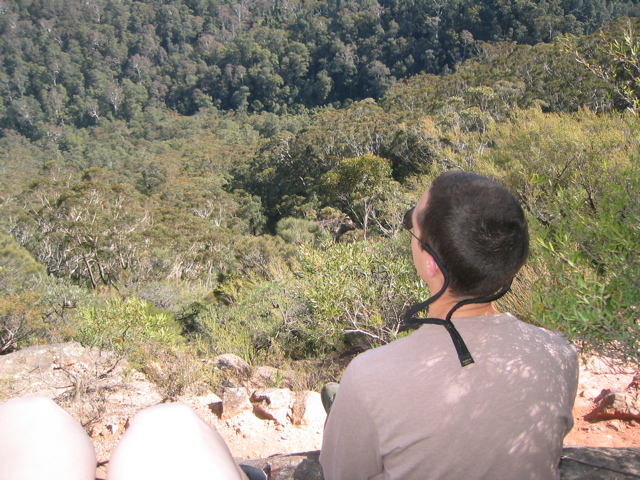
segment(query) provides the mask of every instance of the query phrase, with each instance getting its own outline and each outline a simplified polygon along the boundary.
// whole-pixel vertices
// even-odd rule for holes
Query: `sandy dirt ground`
[[[596,406],[594,401],[603,390],[624,391],[632,381],[638,369],[631,366],[620,366],[599,358],[590,358],[581,363],[580,374],[580,380],[574,410],[574,427],[565,439],[565,444],[569,445],[601,447],[640,447],[640,420],[606,420],[595,422],[588,421],[583,418],[593,411]]]

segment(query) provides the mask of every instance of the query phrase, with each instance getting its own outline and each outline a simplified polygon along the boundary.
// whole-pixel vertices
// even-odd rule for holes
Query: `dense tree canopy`
[[[220,0],[156,2],[152,1],[8,0],[3,3],[0,19],[0,96],[0,126],[17,131],[30,138],[58,139],[66,126],[87,127],[109,118],[140,122],[142,113],[152,107],[169,108],[187,116],[208,107],[247,112],[303,113],[316,107],[369,97],[380,98],[395,81],[423,72],[437,74],[451,71],[456,63],[482,52],[482,41],[510,41],[530,45],[550,41],[562,34],[589,34],[617,17],[636,13],[637,5],[629,0],[533,1],[489,1],[480,3],[469,0],[372,1],[326,2]]]

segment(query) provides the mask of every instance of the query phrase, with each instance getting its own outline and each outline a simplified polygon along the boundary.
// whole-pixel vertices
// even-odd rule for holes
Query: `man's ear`
[[[427,263],[427,274],[432,277],[436,276],[440,273],[440,269],[437,264],[433,256],[425,252],[427,257],[426,261]]]

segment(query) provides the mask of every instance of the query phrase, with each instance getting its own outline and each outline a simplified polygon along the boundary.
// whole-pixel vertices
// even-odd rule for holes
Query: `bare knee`
[[[0,465],[0,480],[31,479],[45,478],[58,479],[94,479],[96,461],[93,444],[79,423],[50,399],[42,397],[19,397],[0,404]]]
[[[47,418],[66,418],[67,414],[52,400],[46,397],[32,396],[14,398],[0,404],[0,415],[5,415],[12,414],[19,415],[23,414],[28,416],[25,419],[35,416]]]
[[[149,407],[139,412],[134,418],[131,425],[142,428],[162,429],[163,431],[172,430],[176,428],[181,429],[190,428],[194,428],[204,423],[192,408],[180,403],[167,403]]]
[[[143,480],[150,479],[159,480],[179,478],[216,478],[234,480],[242,477],[225,442],[218,433],[198,416],[196,412],[186,405],[174,403],[150,407],[137,414],[112,454],[107,475],[109,480]]]
[[[45,435],[49,432],[62,430],[69,434],[73,434],[72,438],[81,438],[87,436],[79,423],[52,400],[46,397],[31,396],[15,398],[0,404],[0,425],[10,429],[13,426],[19,426],[27,432],[36,431],[31,428],[40,430],[39,435]]]

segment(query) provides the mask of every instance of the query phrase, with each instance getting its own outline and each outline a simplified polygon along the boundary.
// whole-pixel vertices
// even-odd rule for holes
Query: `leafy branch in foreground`
[[[627,27],[623,27],[619,33],[610,33],[600,32],[600,37],[602,44],[597,46],[595,52],[589,53],[577,47],[571,39],[565,38],[564,43],[565,49],[575,55],[576,60],[600,78],[612,84],[619,95],[627,104],[627,109],[635,115],[640,115],[640,38],[636,33],[637,25],[628,20]]]

